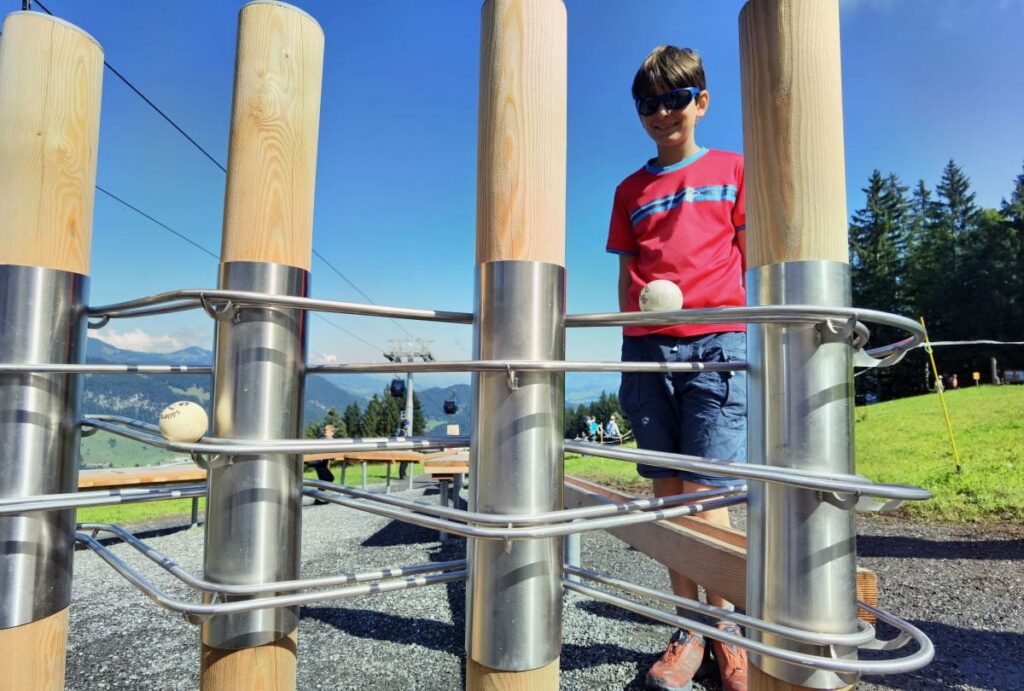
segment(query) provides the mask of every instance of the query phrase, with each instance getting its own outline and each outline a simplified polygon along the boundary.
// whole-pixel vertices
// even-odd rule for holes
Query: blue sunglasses
[[[642,116],[649,116],[657,113],[662,105],[669,111],[686,108],[701,92],[697,87],[684,87],[672,90],[660,95],[645,96],[635,100],[637,112]]]

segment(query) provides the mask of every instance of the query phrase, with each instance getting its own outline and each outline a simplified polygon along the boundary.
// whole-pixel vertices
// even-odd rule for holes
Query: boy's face
[[[684,108],[669,111],[662,103],[658,111],[648,116],[639,116],[643,127],[656,144],[659,150],[685,147],[694,140],[694,134],[696,123],[707,111],[709,100],[709,95],[708,91],[703,91]]]

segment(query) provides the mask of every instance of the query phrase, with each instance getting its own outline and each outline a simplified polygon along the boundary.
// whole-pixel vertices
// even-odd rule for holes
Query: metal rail
[[[845,674],[862,674],[877,675],[900,674],[917,670],[928,664],[934,658],[934,647],[926,635],[915,626],[888,613],[858,601],[857,606],[875,615],[878,619],[900,631],[898,638],[887,641],[874,640],[860,646],[865,649],[880,650],[894,650],[902,647],[912,640],[918,644],[918,650],[904,657],[886,660],[844,660],[796,652],[780,647],[766,645],[742,636],[737,636],[695,620],[666,612],[583,584],[574,582],[567,578],[562,581],[565,588],[594,599],[663,623],[693,631],[698,634],[746,649],[751,652],[813,669],[830,671]],[[572,574],[586,578],[589,572],[582,569],[572,569]],[[806,631],[802,635],[815,636],[816,632]],[[774,626],[767,622],[763,622],[761,628],[765,625]]]
[[[927,490],[911,486],[875,483],[860,476],[834,474],[767,466],[716,459],[611,446],[565,440],[565,450],[588,455],[679,470],[717,475],[778,484],[839,494],[862,495],[894,499],[915,500],[927,500],[933,495]]]
[[[0,499],[0,516],[51,510],[113,505],[198,497],[205,496],[206,490],[206,482],[138,488],[126,488]]]
[[[92,531],[94,538],[97,532],[106,532],[115,535],[182,582],[196,590],[206,593],[217,593],[227,595],[253,595],[270,592],[294,591],[306,589],[327,587],[349,583],[359,583],[443,571],[465,569],[465,560],[458,560],[418,564],[409,566],[384,567],[368,571],[332,576],[255,584],[235,585],[213,582],[193,576],[176,562],[120,526],[106,523],[79,523],[79,529]]]
[[[275,439],[255,441],[241,441],[217,437],[203,437],[204,441],[192,443],[172,442],[162,437],[157,426],[141,421],[119,416],[107,415],[87,415],[81,420],[81,424],[106,431],[170,451],[197,454],[241,455],[275,453],[280,454],[307,454],[336,452],[340,453],[382,450],[406,450],[456,448],[469,447],[470,440],[468,436],[423,437],[304,439]]]
[[[94,538],[79,531],[74,538],[90,549],[135,587],[161,607],[184,615],[190,623],[196,624],[217,615],[234,614],[268,608],[291,607],[315,602],[406,590],[433,585],[460,581],[466,578],[465,570],[449,571],[437,574],[405,576],[402,580],[381,580],[308,593],[296,593],[229,602],[193,603],[174,598],[160,590],[150,581],[133,569],[123,560]]]
[[[216,318],[238,306],[266,306],[345,314],[409,319],[439,322],[471,324],[473,320],[473,313],[406,308],[280,295],[251,291],[215,289],[179,289],[128,301],[88,308],[89,316],[104,319],[135,317],[201,308]]]
[[[469,511],[441,506],[420,500],[406,499],[392,495],[368,492],[319,480],[305,480],[304,486],[324,490],[329,490],[357,498],[391,505],[434,516],[447,518],[469,524],[491,524],[508,526],[525,525],[553,525],[580,519],[596,518],[621,513],[631,513],[671,508],[679,505],[741,494],[747,491],[745,487],[718,489],[654,498],[634,499],[627,502],[527,514],[500,514]]]
[[[746,502],[746,494],[725,497],[668,508],[639,511],[620,516],[587,519],[550,525],[510,527],[478,527],[447,519],[433,517],[414,512],[382,505],[375,501],[345,498],[336,494],[314,489],[305,491],[306,495],[325,501],[468,538],[508,541],[540,539],[628,525],[697,514],[703,512]]]

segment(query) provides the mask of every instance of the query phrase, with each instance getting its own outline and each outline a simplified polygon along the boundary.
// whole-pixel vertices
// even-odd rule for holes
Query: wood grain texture
[[[564,266],[566,198],[567,19],[563,0],[486,0],[482,10],[481,55],[477,179],[477,263],[500,260],[542,261]]]
[[[95,189],[103,63],[102,49],[92,37],[69,23],[35,12],[15,12],[6,18],[0,43],[0,263],[44,267],[88,275]]]
[[[467,657],[466,691],[557,691],[559,685],[560,659],[557,658],[546,666],[532,670],[515,672],[496,670],[486,667]]]
[[[296,666],[297,630],[289,635],[269,644],[250,648],[232,650],[215,648],[203,645],[201,651],[200,688],[206,691],[289,691],[296,689]]]
[[[655,560],[701,584],[710,586],[711,590],[744,609],[746,601],[746,555],[747,539],[745,533],[736,529],[719,526],[697,518],[684,516],[667,521],[658,521],[613,529],[609,533]],[[566,476],[564,499],[566,508],[594,505],[606,500],[621,503],[635,498],[612,489],[576,477]],[[878,587],[877,574],[871,570],[858,567],[856,577],[857,598],[873,606],[878,604]],[[872,624],[876,618],[865,612],[859,612],[860,618]]]
[[[750,663],[748,673],[748,687],[754,691],[810,691],[811,687],[804,686],[790,683],[771,676],[753,664]],[[856,687],[856,684],[837,688],[847,691]]]
[[[740,13],[740,40],[747,225],[748,268],[774,263],[805,260],[829,260],[848,263],[848,253],[839,32],[838,0],[750,0]]]
[[[258,2],[245,5],[240,12],[221,256],[222,262],[243,261],[278,263],[309,270],[312,256],[312,230],[324,44],[324,35],[319,25],[307,14],[284,3]]]
[[[61,691],[64,687],[67,631],[69,610],[65,608],[43,619],[24,625],[0,630],[0,688],[11,689],[31,689],[35,691]]]

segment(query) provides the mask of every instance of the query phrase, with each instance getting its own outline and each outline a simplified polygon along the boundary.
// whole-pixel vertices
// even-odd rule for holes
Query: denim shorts
[[[619,394],[620,407],[629,419],[639,448],[644,449],[734,461],[746,461],[746,372],[719,372],[623,373]],[[623,338],[622,362],[711,362],[744,361],[746,352],[745,332],[728,332],[683,338],[655,335]],[[679,477],[689,482],[716,487],[743,485],[744,480],[637,464],[639,474],[646,478]]]

